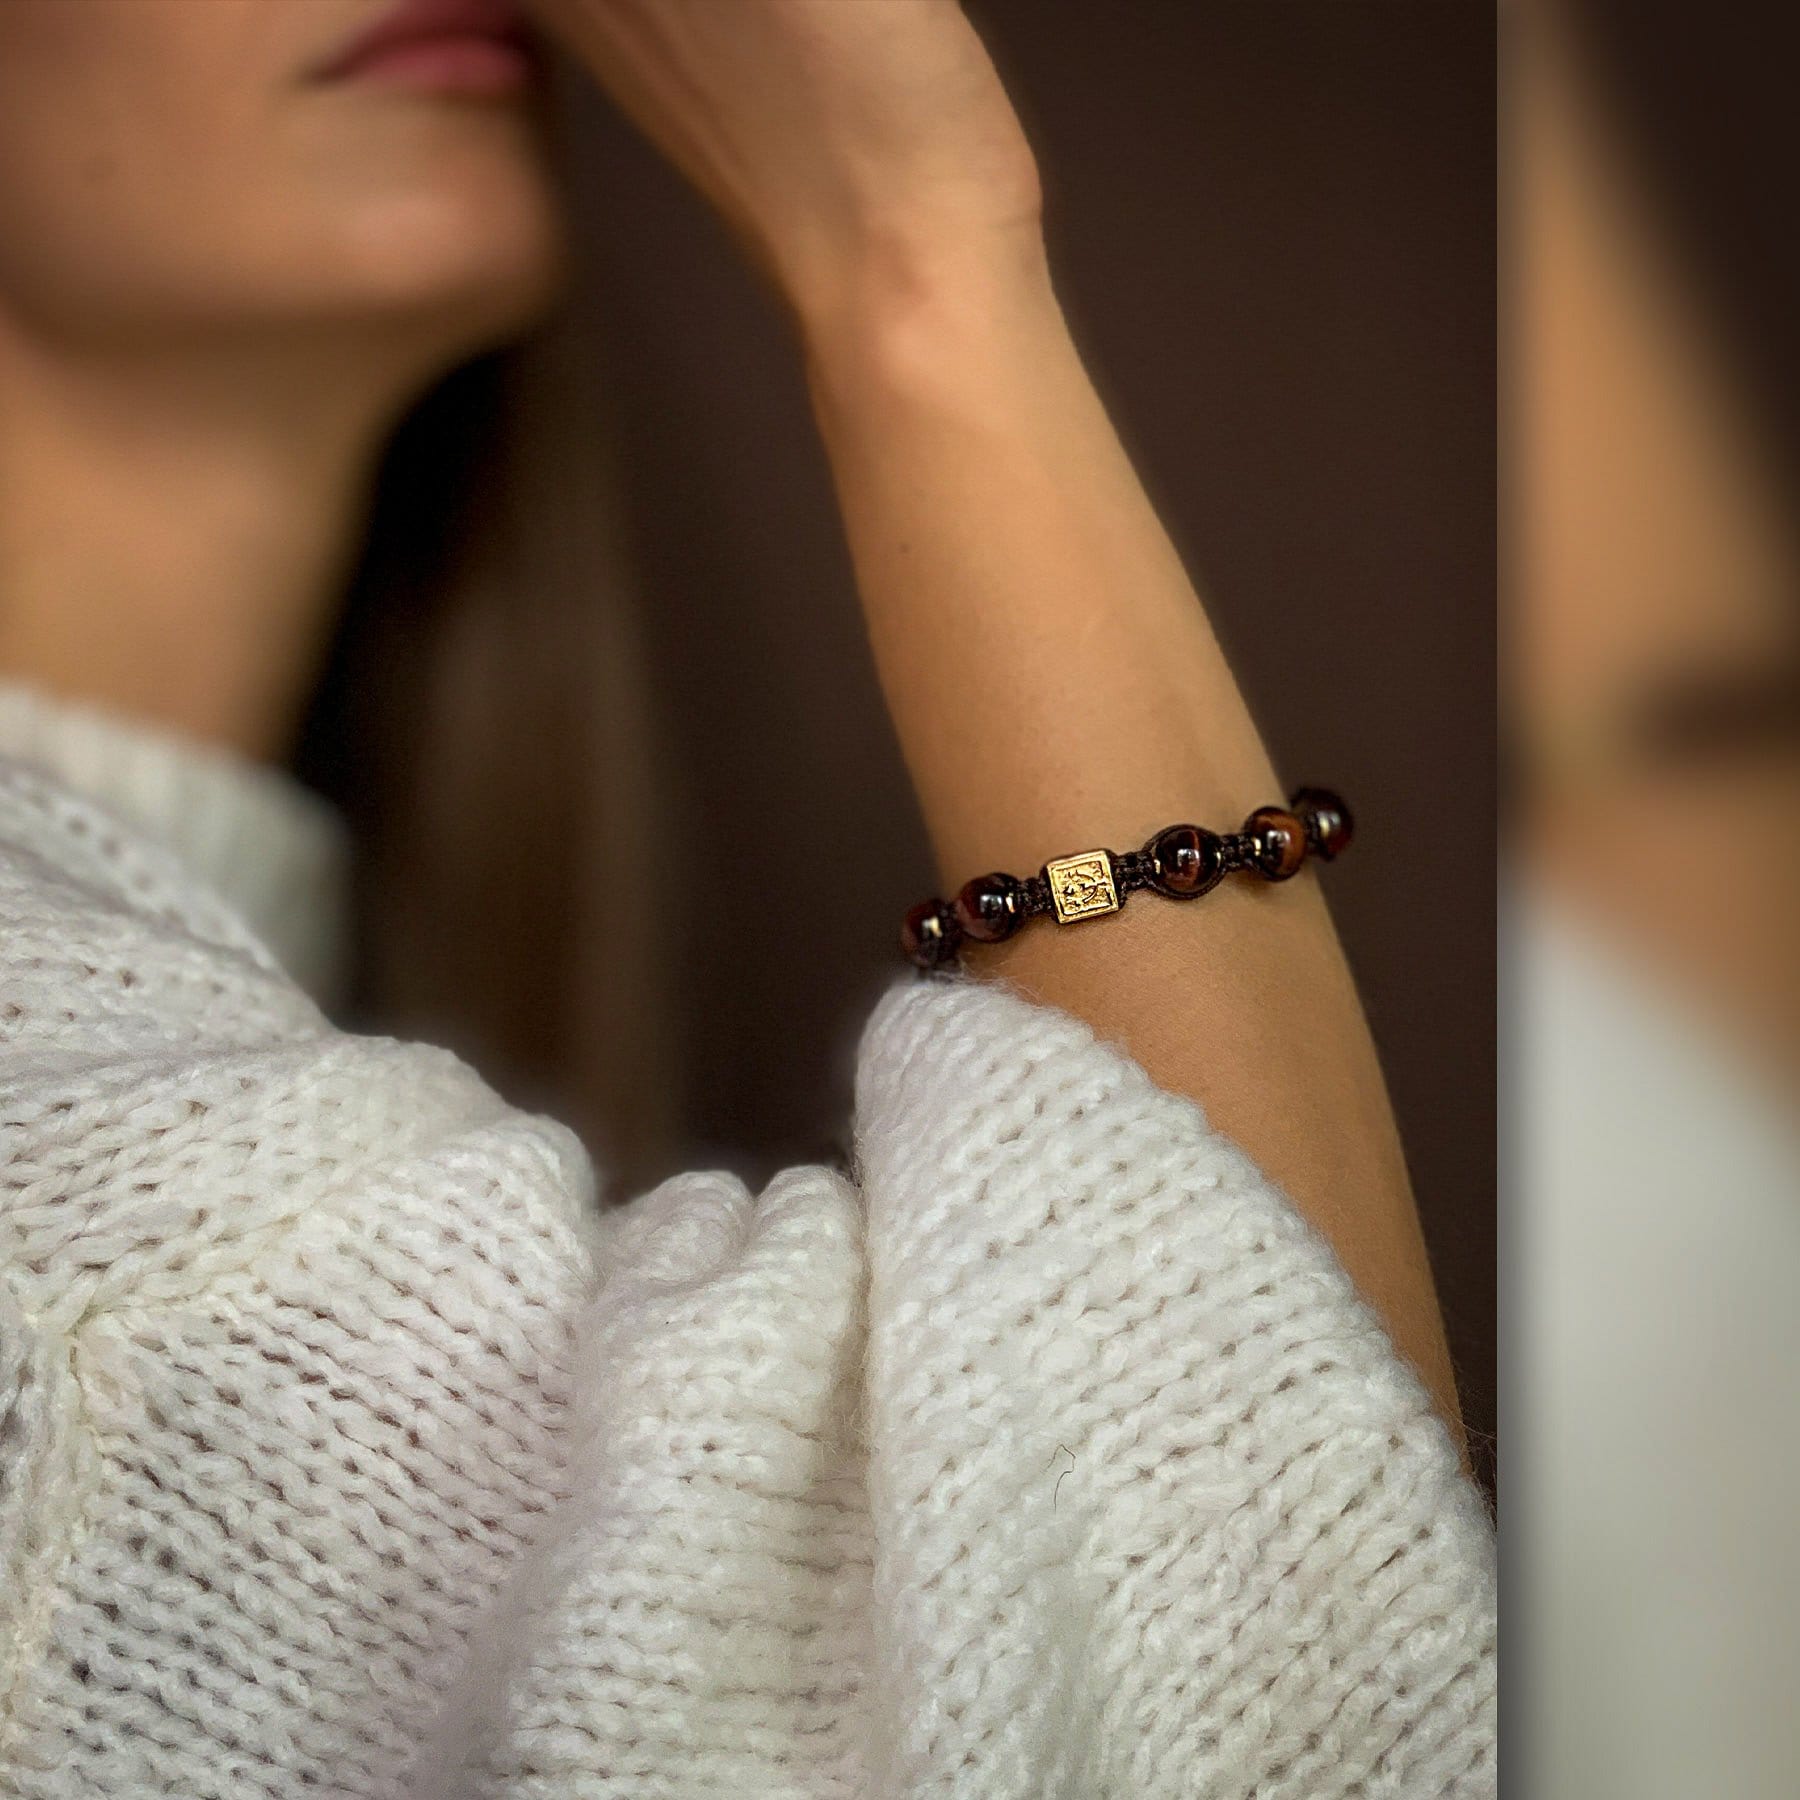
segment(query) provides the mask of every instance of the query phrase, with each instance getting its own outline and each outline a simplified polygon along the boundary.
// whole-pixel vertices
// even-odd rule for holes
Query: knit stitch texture
[[[338,1032],[276,963],[251,920],[203,880],[186,817],[124,819],[71,786],[68,741],[100,754],[71,716],[0,767],[0,1793],[23,1800],[395,1796],[578,1800],[1093,1800],[1481,1796],[1494,1792],[1494,1592],[1489,1522],[1426,1398],[1323,1244],[1241,1153],[1082,1025],[989,985],[921,979],[891,991],[864,1033],[857,1080],[855,1176],[799,1167],[755,1195],[724,1174],[683,1175],[626,1207],[598,1211],[591,1163],[566,1130],[509,1108],[445,1052]],[[297,858],[296,806],[244,772],[217,770],[251,857]]]

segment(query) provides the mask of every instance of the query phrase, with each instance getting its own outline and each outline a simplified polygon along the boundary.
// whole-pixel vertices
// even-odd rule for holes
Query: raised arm
[[[1035,870],[1045,858],[1097,844],[1130,845],[1178,818],[1228,826],[1283,792],[1191,584],[1087,376],[1056,300],[1045,256],[1036,164],[985,50],[954,0],[740,0],[541,0],[604,81],[722,211],[788,302],[800,329],[812,394],[837,484],[881,678],[948,890],[989,869]],[[1145,900],[1099,926],[1035,930],[971,957],[971,966],[1075,1014],[1126,1047],[1164,1087],[1193,1097],[1274,1176],[1324,1234],[1454,1421],[1454,1389],[1405,1169],[1368,1030],[1315,880],[1305,876],[1275,889],[1228,882],[1194,910]]]

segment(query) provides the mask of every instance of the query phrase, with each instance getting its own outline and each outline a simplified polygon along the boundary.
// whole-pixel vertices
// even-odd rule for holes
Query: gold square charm
[[[1095,850],[1048,862],[1044,868],[1057,923],[1066,924],[1119,911],[1120,905],[1111,859],[1105,850]]]

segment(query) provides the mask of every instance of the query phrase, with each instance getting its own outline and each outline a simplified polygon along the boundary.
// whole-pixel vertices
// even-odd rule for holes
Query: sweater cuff
[[[242,918],[291,977],[325,1007],[337,997],[346,949],[349,855],[348,833],[333,808],[282,773],[229,751],[0,680],[0,756],[35,765],[175,853],[189,870]]]

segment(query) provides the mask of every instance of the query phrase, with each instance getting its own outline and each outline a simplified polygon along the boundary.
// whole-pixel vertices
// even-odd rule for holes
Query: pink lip
[[[508,0],[398,0],[396,4],[317,67],[313,79],[323,82],[366,81],[420,93],[473,98],[507,98],[530,86],[537,66],[517,8]]]

